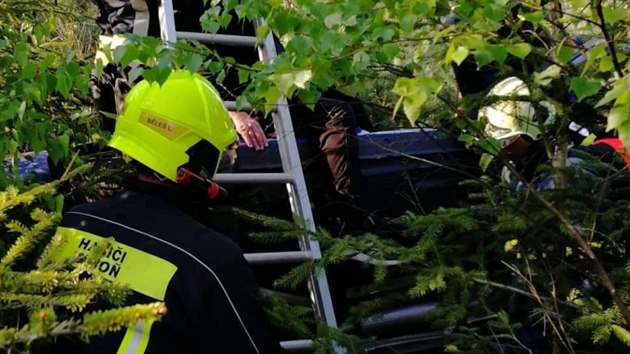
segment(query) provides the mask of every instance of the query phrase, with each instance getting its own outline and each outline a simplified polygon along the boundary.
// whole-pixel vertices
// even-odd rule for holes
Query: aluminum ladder
[[[286,183],[291,209],[293,213],[304,220],[308,229],[315,232],[315,226],[290,114],[286,98],[282,97],[277,103],[272,113],[284,173],[222,173],[216,175],[215,179],[218,183],[235,184],[274,183]],[[176,31],[172,0],[162,0],[158,11],[162,40],[168,43],[173,43],[180,39],[194,40],[204,43],[245,47],[258,47],[259,58],[266,63],[271,63],[277,54],[273,37],[271,33],[261,42],[254,36],[247,36],[183,32]],[[253,253],[244,254],[250,265],[263,264],[279,264],[309,261],[316,261],[321,258],[320,245],[316,239],[304,236],[299,239],[300,251]],[[316,315],[330,327],[337,328],[336,320],[326,274],[321,272],[317,274],[311,274],[308,283],[311,301]],[[312,340],[281,341],[282,348],[286,350],[300,350],[312,347]],[[234,101],[223,102],[229,110],[236,110],[236,105]],[[255,28],[264,25],[264,21],[255,21]],[[343,349],[335,347],[335,353],[344,353]],[[244,106],[243,110],[252,109]]]

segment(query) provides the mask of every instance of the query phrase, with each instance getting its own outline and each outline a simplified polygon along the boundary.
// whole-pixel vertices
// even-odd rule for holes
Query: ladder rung
[[[284,341],[280,342],[280,347],[281,345],[282,349],[286,351],[299,350],[311,349],[313,346],[313,341],[309,339],[310,340],[298,340]]]
[[[233,111],[239,110],[240,111],[251,111],[252,109],[252,107],[248,104],[247,103],[243,105],[244,106],[239,108],[241,109],[238,109],[235,101],[223,101],[224,104],[228,110]]]
[[[235,101],[223,101],[224,104],[226,108],[230,111],[240,111],[251,112],[253,109],[250,104],[246,103],[244,103],[242,107],[238,108]],[[272,112],[276,113],[277,111],[277,106],[274,105],[271,109],[270,112]]]
[[[273,264],[294,263],[308,261],[313,259],[312,253],[308,251],[289,251],[287,252],[279,252],[257,253],[248,253],[244,255],[246,260],[251,264]]]
[[[233,184],[262,183],[293,183],[293,178],[290,174],[284,173],[219,173],[215,175],[214,181],[218,183]]]
[[[178,39],[189,39],[196,40],[203,43],[209,43],[213,44],[234,46],[245,47],[255,47],[257,43],[257,38],[254,36],[230,35],[224,34],[214,34],[194,32],[177,31],[176,34]]]

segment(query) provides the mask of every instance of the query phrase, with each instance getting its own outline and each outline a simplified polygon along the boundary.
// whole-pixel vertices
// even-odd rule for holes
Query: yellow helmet
[[[478,115],[480,120],[485,123],[485,134],[498,140],[510,140],[520,135],[526,135],[535,140],[541,139],[541,133],[534,118],[535,114],[535,109],[533,103],[526,101],[518,101],[508,98],[510,96],[530,96],[530,91],[524,82],[520,79],[516,77],[510,77],[498,83],[490,91],[488,96],[504,96],[508,99],[498,101],[488,106],[481,108]],[[552,119],[555,115],[555,109],[549,102],[543,101],[538,103],[547,109],[548,116],[547,119]]]
[[[211,178],[217,170],[223,151],[238,138],[227,111],[218,93],[209,81],[197,74],[181,70],[172,72],[162,85],[144,80],[133,87],[125,99],[125,106],[122,113],[117,119],[115,131],[108,145],[172,181],[176,181],[179,168],[184,166],[191,167],[197,173],[204,173],[206,178]]]

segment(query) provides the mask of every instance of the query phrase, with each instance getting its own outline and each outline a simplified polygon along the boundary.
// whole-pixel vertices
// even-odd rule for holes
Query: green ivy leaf
[[[496,22],[502,21],[505,17],[505,9],[501,7],[491,3],[484,7],[483,10],[486,18]]]
[[[480,139],[475,141],[475,145],[479,147],[481,149],[480,150],[484,151],[493,156],[495,156],[499,153],[500,149],[500,145],[498,140],[493,138],[486,138],[484,139]]]
[[[468,57],[470,53],[467,47],[459,46],[454,50],[451,55],[451,58],[446,60],[448,62],[452,61],[450,59],[459,65]]]
[[[138,78],[142,76],[144,71],[144,68],[140,66],[134,66],[136,67],[132,67],[128,74],[128,78],[130,82],[135,82]]]
[[[29,60],[22,68],[21,77],[22,79],[29,80],[35,77],[37,73],[37,68],[34,62]]]
[[[314,110],[315,108],[316,103],[319,99],[321,95],[318,91],[305,89],[306,90],[300,90],[298,94],[298,97],[300,101],[306,105],[309,109]]]
[[[544,20],[545,16],[545,15],[544,11],[526,11],[528,12],[521,13],[523,17],[526,21],[530,22],[535,25],[539,23]]]
[[[485,49],[488,50],[492,55],[493,60],[499,63],[499,64],[503,64],[507,58],[508,52],[505,46],[503,45],[490,45]]]
[[[410,122],[413,127],[420,114],[422,107],[427,100],[428,96],[427,92],[423,90],[419,90],[417,94],[409,96],[404,97],[403,104],[403,110],[406,116]]]
[[[325,17],[324,22],[325,26],[330,29],[337,25],[341,24],[342,22],[342,14],[339,12],[335,12]]]
[[[628,117],[628,113],[626,113],[626,120],[623,124],[619,125],[617,128],[618,135],[624,146],[630,146],[630,120],[627,119]],[[630,109],[627,110],[630,111]],[[609,120],[610,122],[610,117]]]
[[[601,83],[600,80],[594,79],[590,79],[582,77],[572,77],[570,84],[570,89],[577,95],[578,102],[583,100],[584,98],[589,97],[597,93],[601,87]]]
[[[626,104],[616,104],[610,111],[608,117],[607,127],[607,131],[613,130],[618,128],[627,122],[630,117],[630,104],[624,103]],[[624,95],[630,96],[630,91],[625,91],[620,97],[620,98]],[[629,144],[625,146],[630,146]]]
[[[57,163],[69,155],[69,135],[64,134],[49,142],[48,147],[48,152],[51,159],[53,163]]]
[[[311,47],[312,47],[313,43],[312,39],[304,36],[294,36],[289,42],[286,47],[286,51],[291,51],[297,53],[305,53],[306,51],[310,51]]]
[[[559,45],[556,49],[555,53],[558,60],[561,64],[567,64],[572,57],[575,51],[572,47],[563,45]]]
[[[600,60],[599,67],[599,71],[602,72],[608,72],[614,70],[614,65],[611,57],[609,56],[605,56]]]
[[[544,87],[549,85],[553,79],[560,77],[561,72],[561,68],[556,64],[550,66],[542,72],[539,73],[537,72],[534,73],[534,81],[539,85]]]
[[[393,92],[399,95],[404,97],[417,92],[417,87],[416,87],[414,79],[409,78],[405,77],[401,77],[396,80],[393,90]]]
[[[267,25],[261,25],[256,28],[256,34],[257,38],[262,39],[266,37],[271,31],[270,27]]]
[[[582,73],[582,75],[584,75],[588,69],[592,67],[593,63],[598,59],[606,55],[605,45],[604,43],[600,43],[595,46],[587,51],[587,60],[584,66]]]
[[[420,1],[414,2],[415,6],[413,10],[414,13],[421,14],[427,16],[432,16],[435,11],[436,4],[436,0],[422,0],[424,1]]]
[[[430,78],[420,77],[412,78],[400,77],[396,80],[393,91],[401,97],[394,110],[397,111],[401,103],[406,116],[412,125],[414,125],[420,114],[422,107],[428,98],[430,94],[434,93],[440,88],[440,83]]]
[[[474,55],[478,68],[481,68],[489,64],[494,61],[494,58],[493,53],[488,50],[484,48],[476,50],[474,54]]]
[[[278,88],[284,95],[289,96],[291,90],[293,86],[294,80],[294,74],[290,72],[288,73],[276,73],[269,76],[269,80],[276,84]]]
[[[611,26],[620,21],[624,19],[630,18],[630,11],[628,8],[620,7],[615,8],[611,7],[602,7],[602,11],[607,24]]]
[[[305,88],[305,85],[311,80],[312,76],[312,72],[309,68],[305,70],[301,70],[295,73],[294,74],[294,85],[299,88],[301,89]]]
[[[458,141],[463,142],[468,149],[474,142],[474,136],[471,134],[463,134],[458,137]]]
[[[236,71],[238,72],[238,76],[239,84],[243,84],[248,82],[249,80],[250,73],[251,71],[247,69],[244,69],[240,68]]]
[[[626,76],[614,82],[615,84],[612,89],[608,91],[605,95],[595,106],[596,109],[612,101],[617,99],[620,95],[628,89],[626,82],[627,82]]]
[[[27,44],[24,42],[17,42],[14,47],[14,53],[13,53],[15,61],[18,65],[23,66],[25,65],[28,60],[29,49]]]
[[[516,57],[520,59],[524,59],[530,53],[532,48],[529,44],[525,43],[518,43],[520,44],[508,45],[506,48],[507,52]]]
[[[55,61],[55,57],[51,54],[47,55],[40,61],[40,67],[42,71],[47,70]]]
[[[30,136],[28,137],[28,141],[32,149],[37,153],[45,149],[46,148],[45,131],[43,131],[46,127],[42,124],[40,124],[36,127],[31,128]]]
[[[68,81],[67,76],[65,72],[62,68],[59,68],[56,72],[55,76],[56,78],[56,89],[64,98],[68,98],[70,90],[70,84]]]
[[[192,72],[197,72],[203,63],[203,58],[201,55],[190,53],[192,54],[188,54],[183,57],[183,63],[185,68]]]
[[[381,48],[381,52],[386,55],[386,60],[390,60],[394,58],[400,51],[400,49],[398,45],[394,43],[385,43]]]
[[[19,110],[19,103],[15,101],[8,101],[10,102],[0,105],[0,121],[5,121],[13,119],[17,114]]]
[[[137,47],[131,44],[127,44],[127,45],[121,47],[125,47],[126,49],[122,56],[118,59],[121,66],[126,67],[131,63],[134,61],[136,61],[139,56],[139,51]]]
[[[277,87],[272,86],[267,89],[262,95],[262,97],[265,101],[265,103],[266,103],[264,108],[265,112],[265,116],[269,114],[278,101],[282,96],[282,94],[278,89]]]
[[[411,13],[407,14],[406,14],[400,22],[400,27],[403,34],[408,34],[412,32],[414,28],[415,24],[417,20],[417,15]]]
[[[477,49],[484,48],[487,44],[487,42],[481,35],[477,34],[467,33],[455,38],[452,42],[458,42],[471,49]]]

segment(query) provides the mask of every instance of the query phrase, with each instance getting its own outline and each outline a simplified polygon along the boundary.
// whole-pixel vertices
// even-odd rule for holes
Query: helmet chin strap
[[[194,173],[185,167],[180,167],[178,170],[176,179],[177,183],[183,186],[194,190],[204,195],[205,198],[209,200],[219,200],[227,198],[227,191],[211,180]]]

